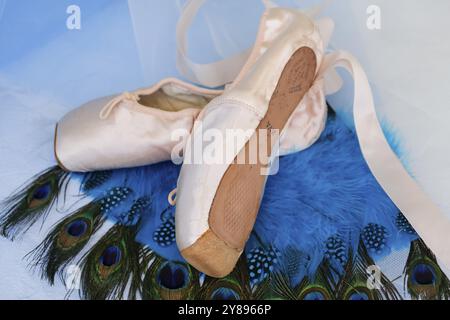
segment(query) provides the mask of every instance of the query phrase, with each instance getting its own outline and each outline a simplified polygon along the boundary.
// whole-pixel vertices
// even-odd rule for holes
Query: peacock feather
[[[7,201],[4,214],[0,220],[0,232],[11,237],[26,229],[40,217],[44,216],[66,188],[69,179],[81,177],[80,192],[93,201],[74,212],[70,212],[48,234],[43,242],[30,254],[44,277],[53,284],[57,273],[61,277],[72,261],[79,266],[81,281],[80,298],[91,299],[232,299],[291,299],[295,300],[358,299],[398,299],[399,295],[392,283],[381,273],[381,289],[369,290],[367,282],[369,276],[367,269],[392,251],[409,245],[418,237],[412,227],[383,191],[372,176],[361,154],[356,136],[337,118],[331,114],[324,133],[316,144],[303,152],[280,158],[280,174],[269,177],[255,228],[242,256],[233,272],[223,279],[209,278],[184,262],[175,245],[175,230],[174,207],[168,206],[167,195],[176,185],[180,167],[168,162],[144,167],[69,175],[57,167],[50,168],[34,178],[32,182]],[[441,272],[433,255],[420,243],[413,245],[405,272],[408,276],[408,291],[417,298],[431,297],[448,298],[449,281]],[[114,224],[106,233],[100,234],[106,227],[105,219]],[[431,276],[432,286],[427,285]]]
[[[205,282],[202,288],[202,292],[199,298],[201,300],[250,300],[247,294],[248,292],[241,286],[246,284],[239,283],[235,277],[230,276],[223,279],[216,279],[208,277],[205,280]]]
[[[71,215],[59,222],[49,233],[40,245],[29,254],[32,258],[35,266],[40,268],[42,278],[47,279],[53,286],[55,279],[55,275],[59,272],[60,277],[63,281],[63,275],[65,268],[85,246],[91,237],[101,226],[104,220],[104,217],[102,212],[100,203],[97,201],[84,206]]]
[[[61,193],[65,193],[70,173],[66,172],[58,166],[54,166],[44,171],[33,177],[31,181],[12,195],[3,203],[0,215],[0,234],[5,237],[12,239],[28,230],[39,218],[44,217],[48,214],[51,207],[57,200]]]
[[[227,277],[220,279],[209,277],[199,272],[185,263],[165,260],[158,256],[154,256],[151,264],[145,275],[144,281],[143,298],[148,299],[181,300],[248,300],[265,298],[268,293],[269,285],[268,278],[256,285],[251,285],[247,262],[245,257],[241,257],[234,271]]]
[[[336,285],[330,271],[327,260],[324,260],[317,270],[314,276],[311,277],[305,276],[298,285],[292,287],[292,281],[289,276],[289,274],[286,270],[286,265],[273,275],[273,279],[272,286],[275,296],[282,299],[291,300],[332,300],[334,297],[334,290]],[[284,261],[289,261],[289,259],[284,259]]]
[[[115,225],[104,235],[82,259],[80,264],[81,272],[81,296],[86,299],[93,300],[118,299],[126,298],[131,299],[136,299],[137,294],[141,292],[142,284],[142,276],[146,263],[146,258],[148,255],[148,249],[135,241],[135,237],[138,230],[137,226],[129,227],[121,225]],[[127,287],[129,287],[128,293],[126,294]]]
[[[334,297],[334,291],[336,285],[330,271],[329,266],[325,260],[320,266],[317,271],[313,279],[311,280],[307,277],[301,282],[295,290],[296,296],[298,300],[332,300]]]
[[[410,294],[413,299],[428,300],[448,300],[450,296],[450,284],[449,280],[440,268],[434,255],[421,239],[411,242],[410,250],[405,269],[405,285],[409,294]]]
[[[293,300],[297,300],[297,296],[294,289],[291,285],[290,279],[289,275],[285,272],[279,272],[273,273],[271,285],[273,292],[271,299]]]
[[[269,288],[270,278],[264,278],[264,280],[260,281],[256,284],[252,284],[248,266],[248,262],[246,256],[241,256],[235,268],[231,274],[224,278],[220,279],[213,278],[206,276],[197,299],[204,300],[261,300],[269,297]]]
[[[41,277],[48,280],[52,285],[55,280],[55,276],[58,272],[62,280],[65,268],[80,252],[85,246],[91,237],[102,225],[106,217],[106,213],[114,207],[118,206],[128,198],[132,191],[128,188],[115,187],[108,190],[104,193],[102,198],[93,201],[77,210],[61,221],[51,230],[41,244],[27,255],[34,261],[32,265],[39,268],[41,272]]]
[[[344,274],[342,275],[337,283],[336,290],[336,299],[341,300],[398,300],[402,298],[395,287],[389,279],[379,270],[379,279],[374,279],[379,282],[374,284],[380,287],[369,288],[368,283],[369,275],[368,268],[375,265],[374,261],[370,256],[363,240],[360,240],[356,255],[355,255],[352,249],[349,252],[347,265],[346,263]]]
[[[145,275],[143,289],[143,298],[147,300],[187,300],[192,299],[197,296],[200,288],[200,273],[187,264],[179,262],[168,261],[152,253],[153,258],[149,267]]]

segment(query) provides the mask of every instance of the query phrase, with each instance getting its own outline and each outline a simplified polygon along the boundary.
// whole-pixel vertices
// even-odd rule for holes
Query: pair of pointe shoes
[[[262,19],[257,41],[246,63],[234,82],[223,90],[206,89],[174,79],[167,79],[147,89],[92,101],[68,114],[58,123],[55,136],[55,154],[61,166],[70,171],[82,172],[139,166],[169,160],[182,149],[185,161],[182,167],[178,182],[176,202],[176,230],[177,244],[184,258],[199,271],[214,277],[223,277],[231,272],[241,254],[255,222],[264,190],[266,176],[261,173],[265,163],[258,159],[255,163],[238,164],[235,160],[251,151],[252,141],[256,141],[256,151],[265,153],[269,158],[275,151],[275,143],[279,142],[281,155],[302,150],[315,142],[323,130],[327,113],[324,90],[324,73],[321,67],[328,35],[325,30],[332,29],[328,20],[317,23],[299,10],[276,8],[268,8]],[[194,158],[195,145],[207,146],[203,134],[210,128],[225,135],[226,130],[244,130],[250,133],[235,146],[232,156],[221,162],[196,164],[185,160]],[[267,129],[269,137],[276,129],[281,133],[279,141],[270,141],[267,149],[263,150],[258,133],[260,129]],[[209,146],[208,152],[216,155],[227,147],[224,142]],[[174,139],[174,132],[180,132],[179,140]]]

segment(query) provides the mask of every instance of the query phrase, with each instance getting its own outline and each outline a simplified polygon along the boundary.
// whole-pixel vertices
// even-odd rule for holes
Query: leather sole
[[[260,160],[255,164],[238,164],[237,159],[249,159],[249,148],[256,146],[260,155],[259,129],[267,129],[267,134],[271,135],[271,129],[283,130],[290,117],[314,82],[317,65],[317,61],[314,51],[307,47],[302,47],[293,54],[284,69],[269,103],[268,111],[249,141],[224,174],[215,195],[209,214],[209,230],[204,234],[191,246],[181,251],[184,258],[198,270],[212,277],[223,277],[231,273],[238,260],[249,237],[255,223],[264,191],[267,176],[261,174],[264,165]],[[273,146],[268,145],[267,156],[271,155]],[[271,142],[270,136],[266,141]]]

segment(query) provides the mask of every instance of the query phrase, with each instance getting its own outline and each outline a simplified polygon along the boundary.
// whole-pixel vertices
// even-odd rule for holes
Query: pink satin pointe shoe
[[[188,59],[185,51],[187,29],[204,0],[189,2],[182,14],[177,31],[178,55],[178,65],[181,73],[192,82],[201,84],[201,87],[172,78],[166,79],[151,87],[115,96],[102,98],[89,102],[66,115],[56,126],[54,147],[55,157],[60,166],[68,171],[83,172],[141,166],[171,160],[171,153],[176,146],[183,150],[182,141],[172,138],[175,129],[189,133],[197,116],[208,102],[221,94],[224,90],[212,90],[203,88],[227,85],[229,89],[242,79],[276,38],[279,26],[284,26],[285,20],[291,18],[280,11],[274,10],[266,12],[261,20],[258,37],[252,50],[209,65],[198,65]],[[319,137],[325,122],[327,109],[323,93],[324,83],[322,76],[318,76],[311,87],[290,118],[286,129],[282,131],[279,154],[283,155],[299,151],[308,147]],[[318,23],[323,34],[318,40],[326,39],[332,31],[332,24],[325,20]]]
[[[265,165],[259,157],[256,163],[238,162],[253,152],[271,158],[275,151],[275,143],[270,138],[275,130],[281,133],[280,149],[296,151],[306,148],[316,141],[323,129],[326,115],[324,80],[320,67],[324,56],[324,34],[319,26],[310,17],[296,9],[268,8],[262,18],[259,39],[241,75],[224,93],[210,102],[199,115],[185,148],[185,160],[179,177],[176,201],[176,234],[177,244],[183,257],[198,270],[212,277],[224,277],[232,271],[245,246],[256,219],[262,197],[267,176],[262,173]],[[223,158],[222,162],[209,162],[204,159],[213,154],[218,154],[230,147],[225,139],[211,146],[205,136],[209,129],[225,137],[229,129],[249,133],[235,144],[231,157]],[[198,145],[203,147],[201,165],[193,160],[198,154]],[[259,134],[262,130],[270,142],[265,147]]]
[[[204,89],[176,79],[166,79],[151,87],[112,97],[101,98],[90,102],[72,111],[57,123],[55,134],[55,156],[60,166],[69,171],[82,172],[141,166],[169,160],[173,149],[180,141],[173,138],[172,134],[176,129],[189,133],[197,116],[205,105],[223,91]]]
[[[280,131],[279,150],[281,155],[303,150],[315,142],[323,130],[327,112],[325,97],[324,74],[319,71],[324,49],[332,26],[327,20],[317,24],[298,10],[271,8],[266,11],[261,21],[257,40],[250,55],[245,56],[243,66],[236,58],[217,65],[198,67],[182,55],[180,61],[198,78],[189,80],[206,85],[227,84],[225,91],[204,89],[175,79],[167,79],[150,88],[90,102],[66,115],[57,125],[55,136],[55,154],[61,166],[67,170],[82,172],[139,166],[169,160],[177,141],[172,139],[173,131],[181,129],[190,132],[196,119],[207,129],[225,130],[230,129],[241,129],[256,132],[261,129]],[[222,277],[230,273],[242,251],[255,221],[264,189],[266,177],[261,174],[261,162],[255,165],[237,164],[231,159],[219,165],[196,165],[184,164],[179,178],[176,215],[177,243],[182,254],[195,268],[211,276]],[[251,136],[236,149],[235,156],[248,153]],[[198,124],[193,130],[190,141],[195,141],[201,137]],[[185,144],[184,154],[193,155],[189,144]],[[241,71],[237,74],[227,73],[223,69]]]

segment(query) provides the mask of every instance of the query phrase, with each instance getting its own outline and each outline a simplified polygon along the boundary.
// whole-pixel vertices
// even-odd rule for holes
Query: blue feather
[[[379,225],[384,232],[383,244],[371,252],[377,258],[387,255],[394,247],[398,247],[399,231],[397,225],[398,210],[373,177],[361,154],[356,136],[341,120],[332,114],[329,119],[325,130],[316,144],[304,151],[280,159],[280,169],[277,175],[269,177],[259,215],[254,229],[259,239],[252,236],[247,245],[246,253],[250,254],[262,246],[283,252],[297,253],[295,258],[302,265],[292,277],[296,285],[303,277],[313,275],[329,251],[327,247],[328,241],[336,236],[343,241],[345,250],[355,250],[359,242],[360,235],[371,226]],[[114,171],[113,175],[100,189],[105,189],[112,185],[123,185],[132,188],[137,198],[147,196],[151,198],[151,203],[142,214],[141,228],[136,240],[147,245],[159,255],[168,260],[184,262],[173,240],[173,229],[174,209],[168,205],[167,196],[175,188],[180,167],[167,162],[150,166]],[[409,245],[406,239],[402,245]]]
[[[307,264],[305,273],[310,276],[315,273],[327,250],[326,243],[332,237],[339,235],[350,249],[356,249],[361,231],[370,223],[378,223],[385,227],[390,234],[394,234],[396,229],[395,220],[398,210],[373,177],[364,160],[355,135],[335,116],[331,115],[325,130],[317,143],[307,150],[280,159],[280,169],[278,174],[269,178],[258,218],[255,227],[257,234],[265,241],[282,251],[293,247],[299,252],[303,253]],[[392,243],[387,243],[383,254],[387,254]]]

